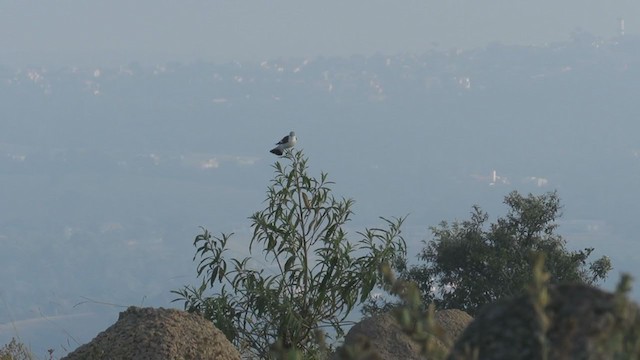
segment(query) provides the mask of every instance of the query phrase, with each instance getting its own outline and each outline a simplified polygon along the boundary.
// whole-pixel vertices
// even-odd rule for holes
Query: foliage
[[[526,289],[531,301],[535,316],[535,320],[533,325],[534,331],[535,342],[539,347],[542,360],[549,359],[549,340],[547,336],[550,326],[551,320],[547,313],[546,309],[550,302],[550,297],[548,289],[548,282],[550,278],[550,274],[544,270],[545,256],[541,253],[537,253],[533,264],[532,273],[532,277]]]
[[[599,359],[638,359],[640,354],[640,308],[628,298],[631,288],[631,277],[627,274],[622,274],[616,290],[612,297],[606,296],[587,300],[590,304],[581,304],[571,307],[570,297],[552,300],[549,285],[550,274],[545,270],[545,255],[538,252],[534,257],[532,277],[526,288],[526,293],[529,301],[519,302],[535,315],[527,321],[527,325],[513,321],[505,321],[499,317],[506,316],[512,318],[522,316],[505,308],[499,313],[493,312],[492,316],[484,316],[480,321],[491,327],[490,323],[498,322],[504,326],[512,325],[514,329],[491,329],[476,327],[473,332],[505,332],[511,334],[519,334],[516,339],[509,334],[509,343],[503,340],[492,344],[492,335],[474,339],[473,344],[467,343],[473,336],[462,342],[463,346],[457,346],[450,358],[458,360],[479,359],[481,352],[477,346],[483,347],[486,354],[494,355],[501,347],[514,347],[517,353],[528,353],[530,358],[543,359],[562,359],[585,358],[583,350],[588,348],[588,358]],[[590,319],[590,323],[582,322],[574,316],[585,316]],[[518,331],[518,327],[523,325],[531,328],[526,331]],[[586,326],[587,330],[575,329],[575,326]],[[533,336],[533,341],[527,341],[526,336]],[[564,306],[565,312],[558,309]],[[568,302],[562,306],[557,303]],[[502,357],[508,354],[501,352]]]
[[[567,251],[566,241],[556,233],[557,226],[556,221],[560,214],[560,202],[556,192],[536,196],[531,194],[524,196],[514,191],[506,196],[504,202],[509,208],[506,215],[487,227],[488,215],[477,206],[472,207],[471,219],[451,224],[445,222],[430,228],[433,238],[418,255],[425,263],[411,267],[399,266],[401,278],[416,281],[426,304],[434,300],[438,307],[461,309],[472,315],[483,305],[505,297],[509,297],[520,293],[531,281],[535,252],[545,254],[545,269],[549,274],[551,283],[575,282],[594,284],[605,278],[612,268],[610,259],[604,256],[588,264],[587,260],[594,249],[588,248],[577,251]],[[367,310],[374,312],[381,307],[375,304]]]
[[[454,344],[443,328],[436,322],[435,311],[433,304],[425,308],[421,298],[421,293],[415,282],[396,278],[391,265],[386,262],[380,265],[380,272],[383,278],[383,289],[403,300],[403,304],[389,309],[389,312],[393,315],[402,331],[412,339],[419,347],[419,354],[428,359],[438,360],[446,358],[449,348]],[[362,338],[349,345],[342,346],[338,349],[336,358],[348,360],[371,359],[383,359],[370,344],[377,339]]]
[[[640,313],[637,304],[632,303],[629,297],[631,290],[632,277],[629,274],[623,273],[617,285],[614,295],[614,302],[615,306],[613,312],[614,316],[620,325],[615,328],[609,333],[604,335],[601,341],[599,352],[605,354],[613,354],[611,357],[615,359],[638,359],[640,356]]]
[[[12,340],[7,344],[0,348],[0,360],[30,360],[34,358],[28,349],[23,343],[19,342],[13,337]]]
[[[398,279],[395,278],[390,266],[384,265],[382,270],[387,288],[390,293],[399,297],[403,300],[404,305],[393,310],[395,316],[404,332],[420,345],[420,354],[430,359],[444,359],[447,354],[446,349],[454,345],[448,341],[444,331],[435,321],[435,308],[432,302],[425,311],[424,304],[421,298],[421,293],[415,282]],[[439,346],[436,338],[443,342],[446,347]]]
[[[275,176],[267,191],[266,208],[250,216],[253,233],[248,252],[253,255],[258,247],[266,266],[250,257],[239,259],[226,257],[227,245],[231,235],[214,236],[206,230],[195,238],[196,253],[194,260],[198,259],[197,274],[203,280],[199,287],[187,286],[175,292],[187,310],[199,313],[214,322],[237,347],[260,358],[267,358],[272,349],[301,349],[309,359],[321,350],[316,341],[318,329],[332,328],[338,338],[342,336],[345,319],[355,306],[367,299],[373,288],[382,282],[377,270],[380,263],[406,256],[406,246],[399,232],[403,219],[384,220],[386,227],[369,229],[357,233],[362,239],[355,243],[348,240],[345,225],[351,219],[353,200],[336,198],[332,195],[327,175],[322,173],[319,179],[308,176],[307,160],[301,151],[286,152],[284,157],[290,164],[274,163]]]

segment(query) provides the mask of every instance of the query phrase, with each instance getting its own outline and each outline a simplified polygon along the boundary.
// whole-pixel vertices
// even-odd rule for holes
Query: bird
[[[276,142],[276,147],[270,150],[270,152],[276,155],[281,156],[283,155],[285,149],[291,148],[296,144],[297,140],[296,136],[294,131],[291,131],[288,136],[283,137],[277,144]]]

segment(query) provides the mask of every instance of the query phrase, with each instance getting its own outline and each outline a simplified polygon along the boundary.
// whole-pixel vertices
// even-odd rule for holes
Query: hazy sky
[[[317,1],[295,0],[60,0],[0,0],[0,64],[18,65],[33,64],[51,64],[68,65],[125,63],[132,62],[205,61],[226,62],[232,60],[259,60],[270,57],[293,56],[340,55],[411,52],[421,52],[437,44],[440,49],[477,47],[496,41],[508,44],[539,44],[567,39],[571,32],[579,28],[603,37],[614,36],[618,30],[618,17],[624,18],[627,34],[640,34],[640,1],[632,0],[330,0]]]

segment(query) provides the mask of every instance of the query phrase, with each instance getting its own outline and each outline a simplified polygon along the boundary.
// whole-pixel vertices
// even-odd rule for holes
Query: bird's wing
[[[289,142],[289,136],[287,136],[283,137],[278,143],[275,144],[278,145],[285,144]]]

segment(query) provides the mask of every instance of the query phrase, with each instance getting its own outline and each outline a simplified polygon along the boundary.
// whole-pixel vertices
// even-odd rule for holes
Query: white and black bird
[[[294,131],[291,131],[288,135],[284,137],[277,143],[276,144],[277,146],[271,150],[269,151],[272,153],[279,156],[283,156],[284,150],[291,148],[296,144],[297,140],[296,136]]]

